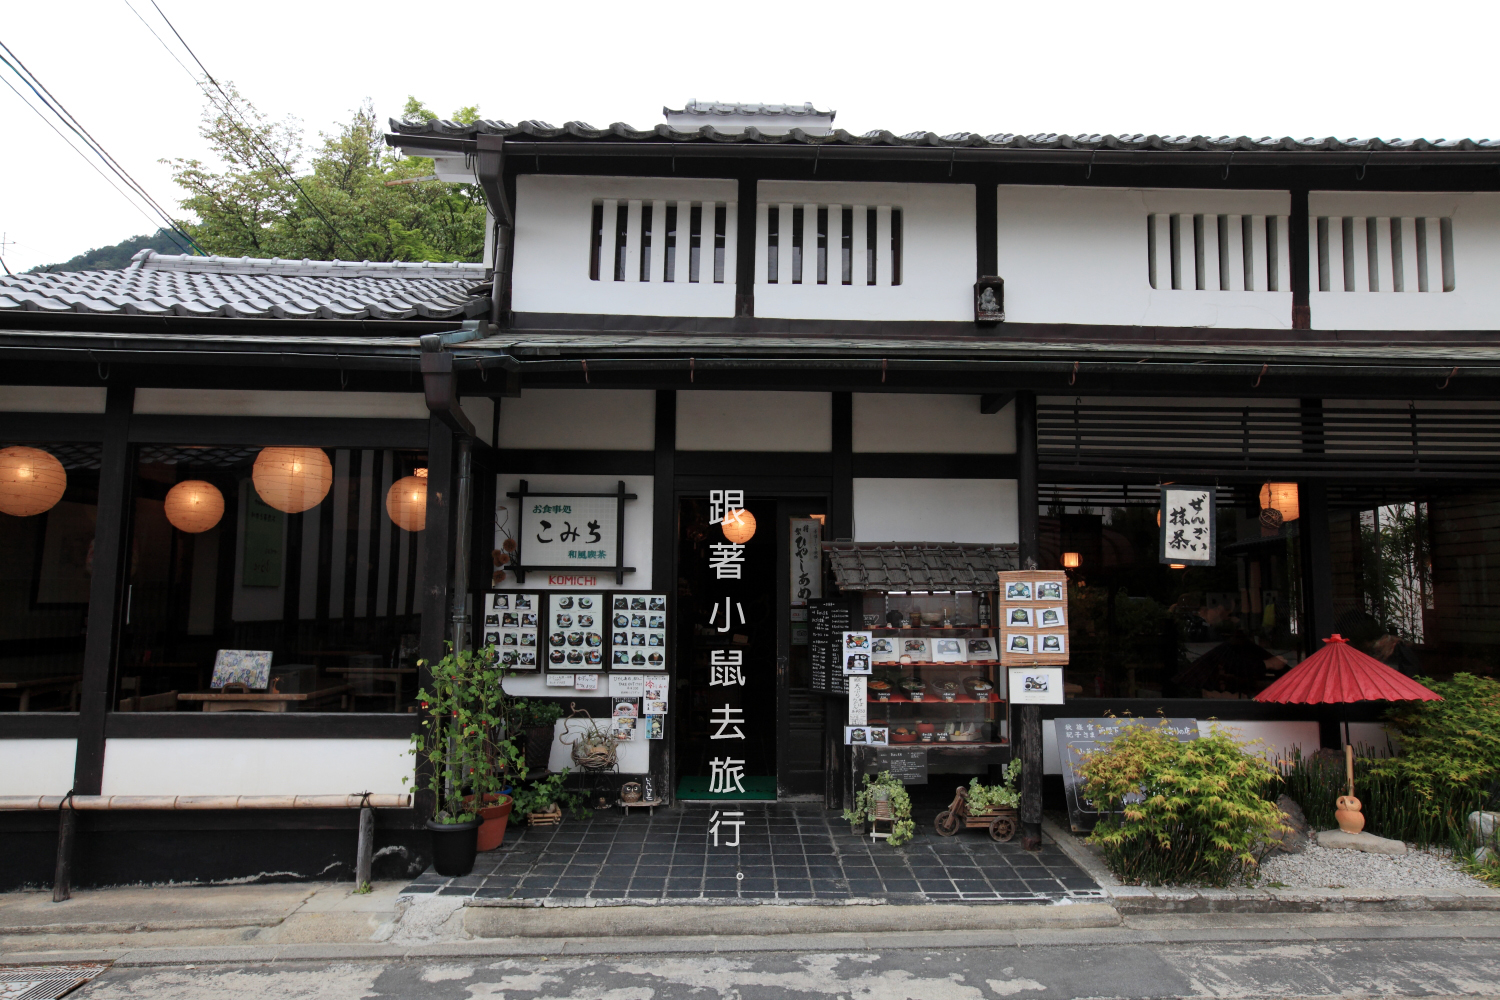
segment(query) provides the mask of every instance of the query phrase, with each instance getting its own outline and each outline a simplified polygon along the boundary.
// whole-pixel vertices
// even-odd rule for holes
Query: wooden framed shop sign
[[[1000,663],[1007,667],[1038,665],[1066,665],[1069,661],[1068,598],[1066,572],[1032,570],[1028,571],[1003,571],[998,573],[998,613],[997,630],[1000,637]]]
[[[508,492],[506,496],[519,501],[516,534],[516,552],[507,568],[515,574],[517,583],[524,586],[527,572],[572,572],[613,573],[617,586],[623,586],[625,573],[636,572],[623,564],[625,501],[638,499],[636,494],[626,493],[624,480],[619,481],[615,493],[577,493],[531,492],[527,480],[522,479],[517,492]]]

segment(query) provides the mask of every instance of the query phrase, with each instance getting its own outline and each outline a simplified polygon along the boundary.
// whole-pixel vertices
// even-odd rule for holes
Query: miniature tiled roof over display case
[[[172,316],[359,320],[458,319],[486,315],[491,308],[484,264],[322,261],[162,255],[144,249],[123,269],[0,276],[0,310]]]
[[[1019,569],[1016,545],[978,544],[876,543],[825,542],[823,547],[840,588],[846,591],[957,591],[993,590],[997,584],[997,572]]]

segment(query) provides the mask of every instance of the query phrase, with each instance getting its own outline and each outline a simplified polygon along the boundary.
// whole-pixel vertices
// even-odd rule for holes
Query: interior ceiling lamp
[[[44,450],[22,446],[11,446],[0,450],[0,511],[15,516],[30,516],[50,510],[62,497],[66,489],[67,477],[63,466],[53,455]]]
[[[1186,564],[1169,564],[1169,569],[1174,570],[1182,570],[1186,569]]]
[[[222,494],[214,485],[202,480],[190,480],[178,483],[169,490],[164,501],[165,516],[174,527],[186,533],[197,534],[213,528],[221,520],[225,506]]]
[[[1261,489],[1259,499],[1262,510],[1274,510],[1278,512],[1283,522],[1296,520],[1300,517],[1297,483],[1265,483]]]
[[[253,466],[252,477],[256,491],[263,501],[273,508],[288,513],[300,513],[317,505],[325,498],[331,488],[333,469],[327,455],[321,448],[305,447],[267,447],[260,451]]]
[[[394,482],[388,490],[385,503],[387,512],[392,522],[405,531],[412,532],[424,530],[427,494],[427,468],[417,468],[413,473]]]
[[[1063,567],[1069,569],[1076,569],[1081,567],[1081,554],[1077,552],[1063,552],[1061,559]]]
[[[725,537],[732,543],[745,544],[754,536],[757,524],[754,516],[747,510],[739,508],[726,515],[721,523]]]

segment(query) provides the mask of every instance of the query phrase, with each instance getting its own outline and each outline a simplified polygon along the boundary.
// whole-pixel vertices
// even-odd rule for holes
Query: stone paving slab
[[[963,831],[951,838],[940,837],[928,826],[899,848],[855,834],[839,814],[814,803],[733,803],[745,822],[733,847],[734,833],[721,827],[718,846],[709,830],[713,813],[725,805],[692,802],[658,810],[655,815],[597,812],[588,820],[565,819],[561,826],[509,831],[501,850],[481,854],[470,876],[450,878],[427,872],[405,888],[408,893],[467,897],[473,906],[535,899],[554,905],[570,901],[660,904],[677,902],[802,903],[868,901],[882,903],[1050,903],[1066,899],[1082,901],[1104,898],[1098,882],[1049,840],[1036,853],[1023,850],[1018,842],[994,843],[983,830]]]

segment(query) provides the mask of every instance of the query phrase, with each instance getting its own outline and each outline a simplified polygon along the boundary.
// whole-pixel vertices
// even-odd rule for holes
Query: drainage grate
[[[27,966],[0,966],[0,1000],[57,1000],[94,978],[109,967],[109,963],[74,963],[70,964]]]

